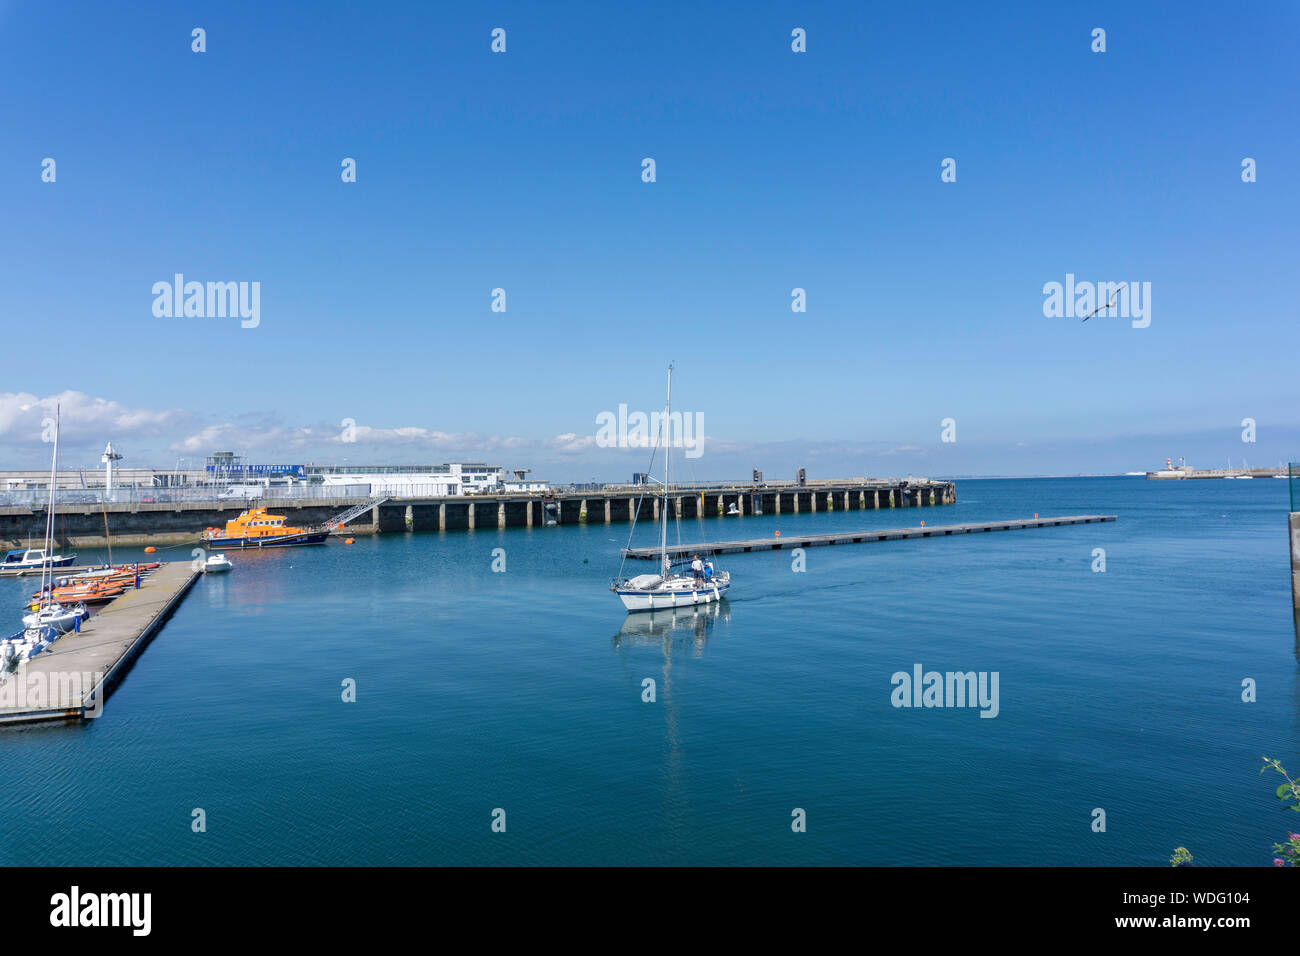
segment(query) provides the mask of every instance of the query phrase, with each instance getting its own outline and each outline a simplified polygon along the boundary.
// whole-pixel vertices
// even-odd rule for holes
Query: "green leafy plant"
[[[1260,773],[1272,770],[1281,775],[1286,781],[1277,787],[1276,795],[1290,811],[1300,812],[1300,781],[1291,778],[1279,761],[1264,756]],[[1273,849],[1275,853],[1274,866],[1300,866],[1300,833],[1290,831],[1287,842],[1274,844]]]

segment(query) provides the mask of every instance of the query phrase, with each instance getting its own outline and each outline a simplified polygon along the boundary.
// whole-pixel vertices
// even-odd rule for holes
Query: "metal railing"
[[[935,479],[919,476],[909,476],[905,479],[895,478],[869,478],[857,477],[845,479],[809,479],[802,485],[795,479],[768,479],[758,482],[740,480],[724,481],[696,481],[685,483],[673,483],[669,489],[669,494],[688,494],[694,492],[734,491],[748,493],[767,491],[811,490],[829,487],[890,486],[905,480],[913,485],[938,483],[944,483],[942,479]],[[645,484],[604,484],[600,490],[607,492],[635,492],[652,487],[656,494],[662,494],[662,484],[653,479]]]
[[[390,484],[378,483],[370,486],[374,495],[383,495],[392,498],[412,499],[448,497],[447,486],[442,484]]]
[[[366,499],[378,494],[395,500],[460,497],[473,498],[550,498],[558,496],[598,495],[661,495],[663,486],[653,481],[647,484],[602,483],[583,485],[554,485],[545,490],[507,492],[501,489],[482,489],[471,495],[447,495],[444,485],[392,485],[383,483],[346,485],[297,484],[286,486],[189,486],[169,488],[117,488],[107,494],[101,489],[58,489],[55,499],[56,509],[69,507],[98,508],[101,503],[117,506],[193,503],[263,502],[348,499]],[[798,490],[814,490],[830,486],[884,486],[898,483],[898,479],[856,479],[810,481],[801,487],[795,480],[768,480],[760,483],[737,481],[674,483],[668,494],[684,495],[728,492],[746,494]],[[49,489],[17,489],[0,492],[0,507],[25,507],[43,511],[49,500]],[[1292,467],[1292,509],[1300,500],[1300,464]],[[908,480],[913,485],[928,483],[933,480],[911,476]]]
[[[357,485],[302,485],[259,487],[239,487],[123,488],[107,493],[101,490],[58,489],[55,494],[55,509],[68,506],[94,507],[101,504],[122,505],[189,503],[214,503],[362,498],[370,497],[370,484]],[[0,492],[0,507],[27,507],[44,510],[49,501],[49,489],[21,489]]]

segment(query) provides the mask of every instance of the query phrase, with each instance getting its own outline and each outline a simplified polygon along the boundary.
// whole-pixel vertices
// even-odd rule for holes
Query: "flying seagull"
[[[1094,315],[1101,311],[1108,309],[1116,303],[1119,292],[1127,283],[1122,281],[1116,290],[1115,296],[1108,302],[1104,305],[1096,308],[1081,320],[1085,322]]]

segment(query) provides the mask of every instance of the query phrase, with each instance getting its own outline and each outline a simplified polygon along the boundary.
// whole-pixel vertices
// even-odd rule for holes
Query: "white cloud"
[[[61,438],[71,442],[120,440],[155,435],[184,424],[193,417],[191,412],[181,409],[154,410],[128,407],[117,402],[90,396],[82,392],[69,390],[43,398],[29,393],[0,393],[0,442],[16,445],[38,445],[42,443],[43,420],[54,417],[57,404],[61,411]]]
[[[397,462],[433,463],[451,460],[483,460],[506,466],[527,466],[559,481],[577,474],[603,474],[646,465],[647,448],[601,448],[594,430],[563,432],[546,437],[450,432],[414,425],[355,424],[346,443],[343,423],[286,424],[274,414],[234,414],[229,420],[214,422],[191,410],[136,408],[73,390],[44,398],[24,393],[0,394],[0,448],[8,466],[37,466],[49,453],[41,440],[42,420],[52,416],[55,403],[63,405],[63,438],[74,460],[79,453],[94,462],[108,439],[122,445],[134,466],[166,464],[171,455],[196,459],[218,450],[230,450],[260,461]],[[750,467],[765,468],[770,474],[793,472],[798,465],[816,465],[816,473],[871,472],[870,460],[883,464],[881,456],[926,457],[924,448],[890,441],[789,439],[769,442],[743,441],[707,435],[703,462],[678,462],[702,478],[724,478],[747,473]]]
[[[468,455],[544,447],[548,442],[519,437],[481,436],[475,433],[450,433],[413,426],[386,428],[357,424],[351,430],[352,441],[344,441],[344,428],[340,425],[323,425],[288,427],[277,425],[239,425],[232,422],[209,426],[172,444],[172,450],[193,453],[207,452],[217,448],[252,451],[281,452],[296,451],[318,454],[335,454],[342,448],[354,447],[364,449],[410,449],[437,452],[455,452]]]
[[[351,431],[352,441],[345,443],[343,426],[321,425],[290,428],[277,425],[248,426],[228,422],[209,426],[171,444],[171,451],[191,454],[206,453],[216,449],[275,452],[301,451],[329,455],[350,447],[380,451],[401,449],[472,455],[555,452],[561,454],[576,454],[597,449],[596,434],[563,433],[547,440],[517,436],[483,436],[473,432],[451,433],[412,426],[385,428],[356,424]]]

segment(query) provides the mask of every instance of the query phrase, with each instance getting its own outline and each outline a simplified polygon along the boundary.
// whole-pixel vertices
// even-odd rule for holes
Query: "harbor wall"
[[[1211,469],[1165,469],[1147,472],[1145,477],[1149,480],[1191,480],[1228,479],[1244,477],[1263,478],[1286,477],[1286,468],[1282,466],[1263,467]]]
[[[345,526],[345,535],[595,523],[629,523],[635,513],[639,520],[657,520],[661,503],[655,488],[644,493],[624,487],[590,491],[400,499],[392,498],[368,510]],[[206,526],[221,527],[247,508],[258,506],[286,516],[290,525],[306,527],[320,525],[351,506],[364,503],[367,499],[303,499],[286,500],[65,505],[56,510],[54,533],[58,548],[128,545],[198,543]],[[821,482],[804,486],[718,486],[673,488],[667,506],[680,517],[715,516],[741,519],[757,514],[794,514],[930,506],[956,503],[954,482],[917,479],[906,481]],[[44,507],[0,506],[0,545],[9,548],[43,546],[46,516]]]

